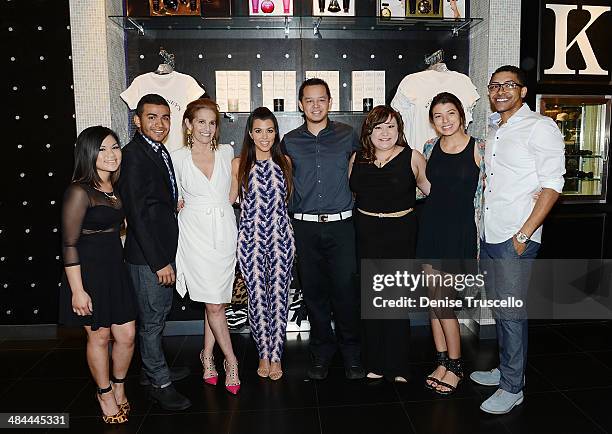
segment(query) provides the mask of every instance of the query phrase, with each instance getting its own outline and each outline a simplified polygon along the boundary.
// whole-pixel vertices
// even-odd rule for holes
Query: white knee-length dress
[[[215,154],[214,170],[209,180],[194,163],[189,148],[183,148],[171,153],[181,196],[184,201],[184,206],[178,215],[179,235],[176,263],[176,290],[183,298],[188,291],[191,300],[201,302],[218,304],[231,302],[232,289],[235,272],[237,241],[237,229],[235,217],[229,198],[231,183],[231,162],[234,156],[233,148],[228,145],[220,145]]]

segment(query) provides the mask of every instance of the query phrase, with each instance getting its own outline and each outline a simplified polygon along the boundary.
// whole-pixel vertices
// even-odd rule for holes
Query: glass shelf
[[[451,19],[423,19],[397,18],[383,19],[379,17],[315,17],[311,16],[271,17],[239,16],[223,18],[217,18],[194,16],[148,16],[144,17],[124,16],[109,16],[110,20],[125,30],[137,32],[143,36],[149,31],[187,30],[218,31],[244,30],[266,32],[274,31],[276,37],[308,37],[325,38],[326,31],[340,31],[395,32],[419,30],[424,31],[450,31],[455,37],[462,31],[466,31],[483,21],[483,18]]]

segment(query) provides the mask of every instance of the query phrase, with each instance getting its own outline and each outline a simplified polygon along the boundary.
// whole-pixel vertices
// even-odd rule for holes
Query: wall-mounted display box
[[[566,166],[565,183],[563,190],[563,200],[575,202],[605,202],[608,171],[608,153],[609,149],[612,96],[537,95],[537,104],[540,113],[552,118],[558,126],[564,138]]]

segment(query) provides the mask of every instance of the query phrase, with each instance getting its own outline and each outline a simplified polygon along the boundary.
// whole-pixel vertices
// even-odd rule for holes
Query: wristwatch
[[[516,233],[515,236],[517,240],[520,244],[524,244],[531,239],[527,235],[520,231]]]

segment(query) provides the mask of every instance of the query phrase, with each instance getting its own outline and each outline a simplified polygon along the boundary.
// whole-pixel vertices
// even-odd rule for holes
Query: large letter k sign
[[[580,51],[586,64],[586,68],[578,71],[579,75],[608,75],[608,71],[603,69],[598,62],[586,32],[589,27],[603,14],[612,9],[608,6],[595,6],[583,5],[582,10],[588,11],[591,17],[589,21],[569,44],[567,42],[568,15],[573,10],[578,10],[578,6],[565,4],[547,4],[545,8],[553,10],[555,17],[555,42],[554,63],[551,68],[544,70],[544,74],[570,74],[574,75],[575,71],[568,68],[567,63],[567,51],[576,43]]]

